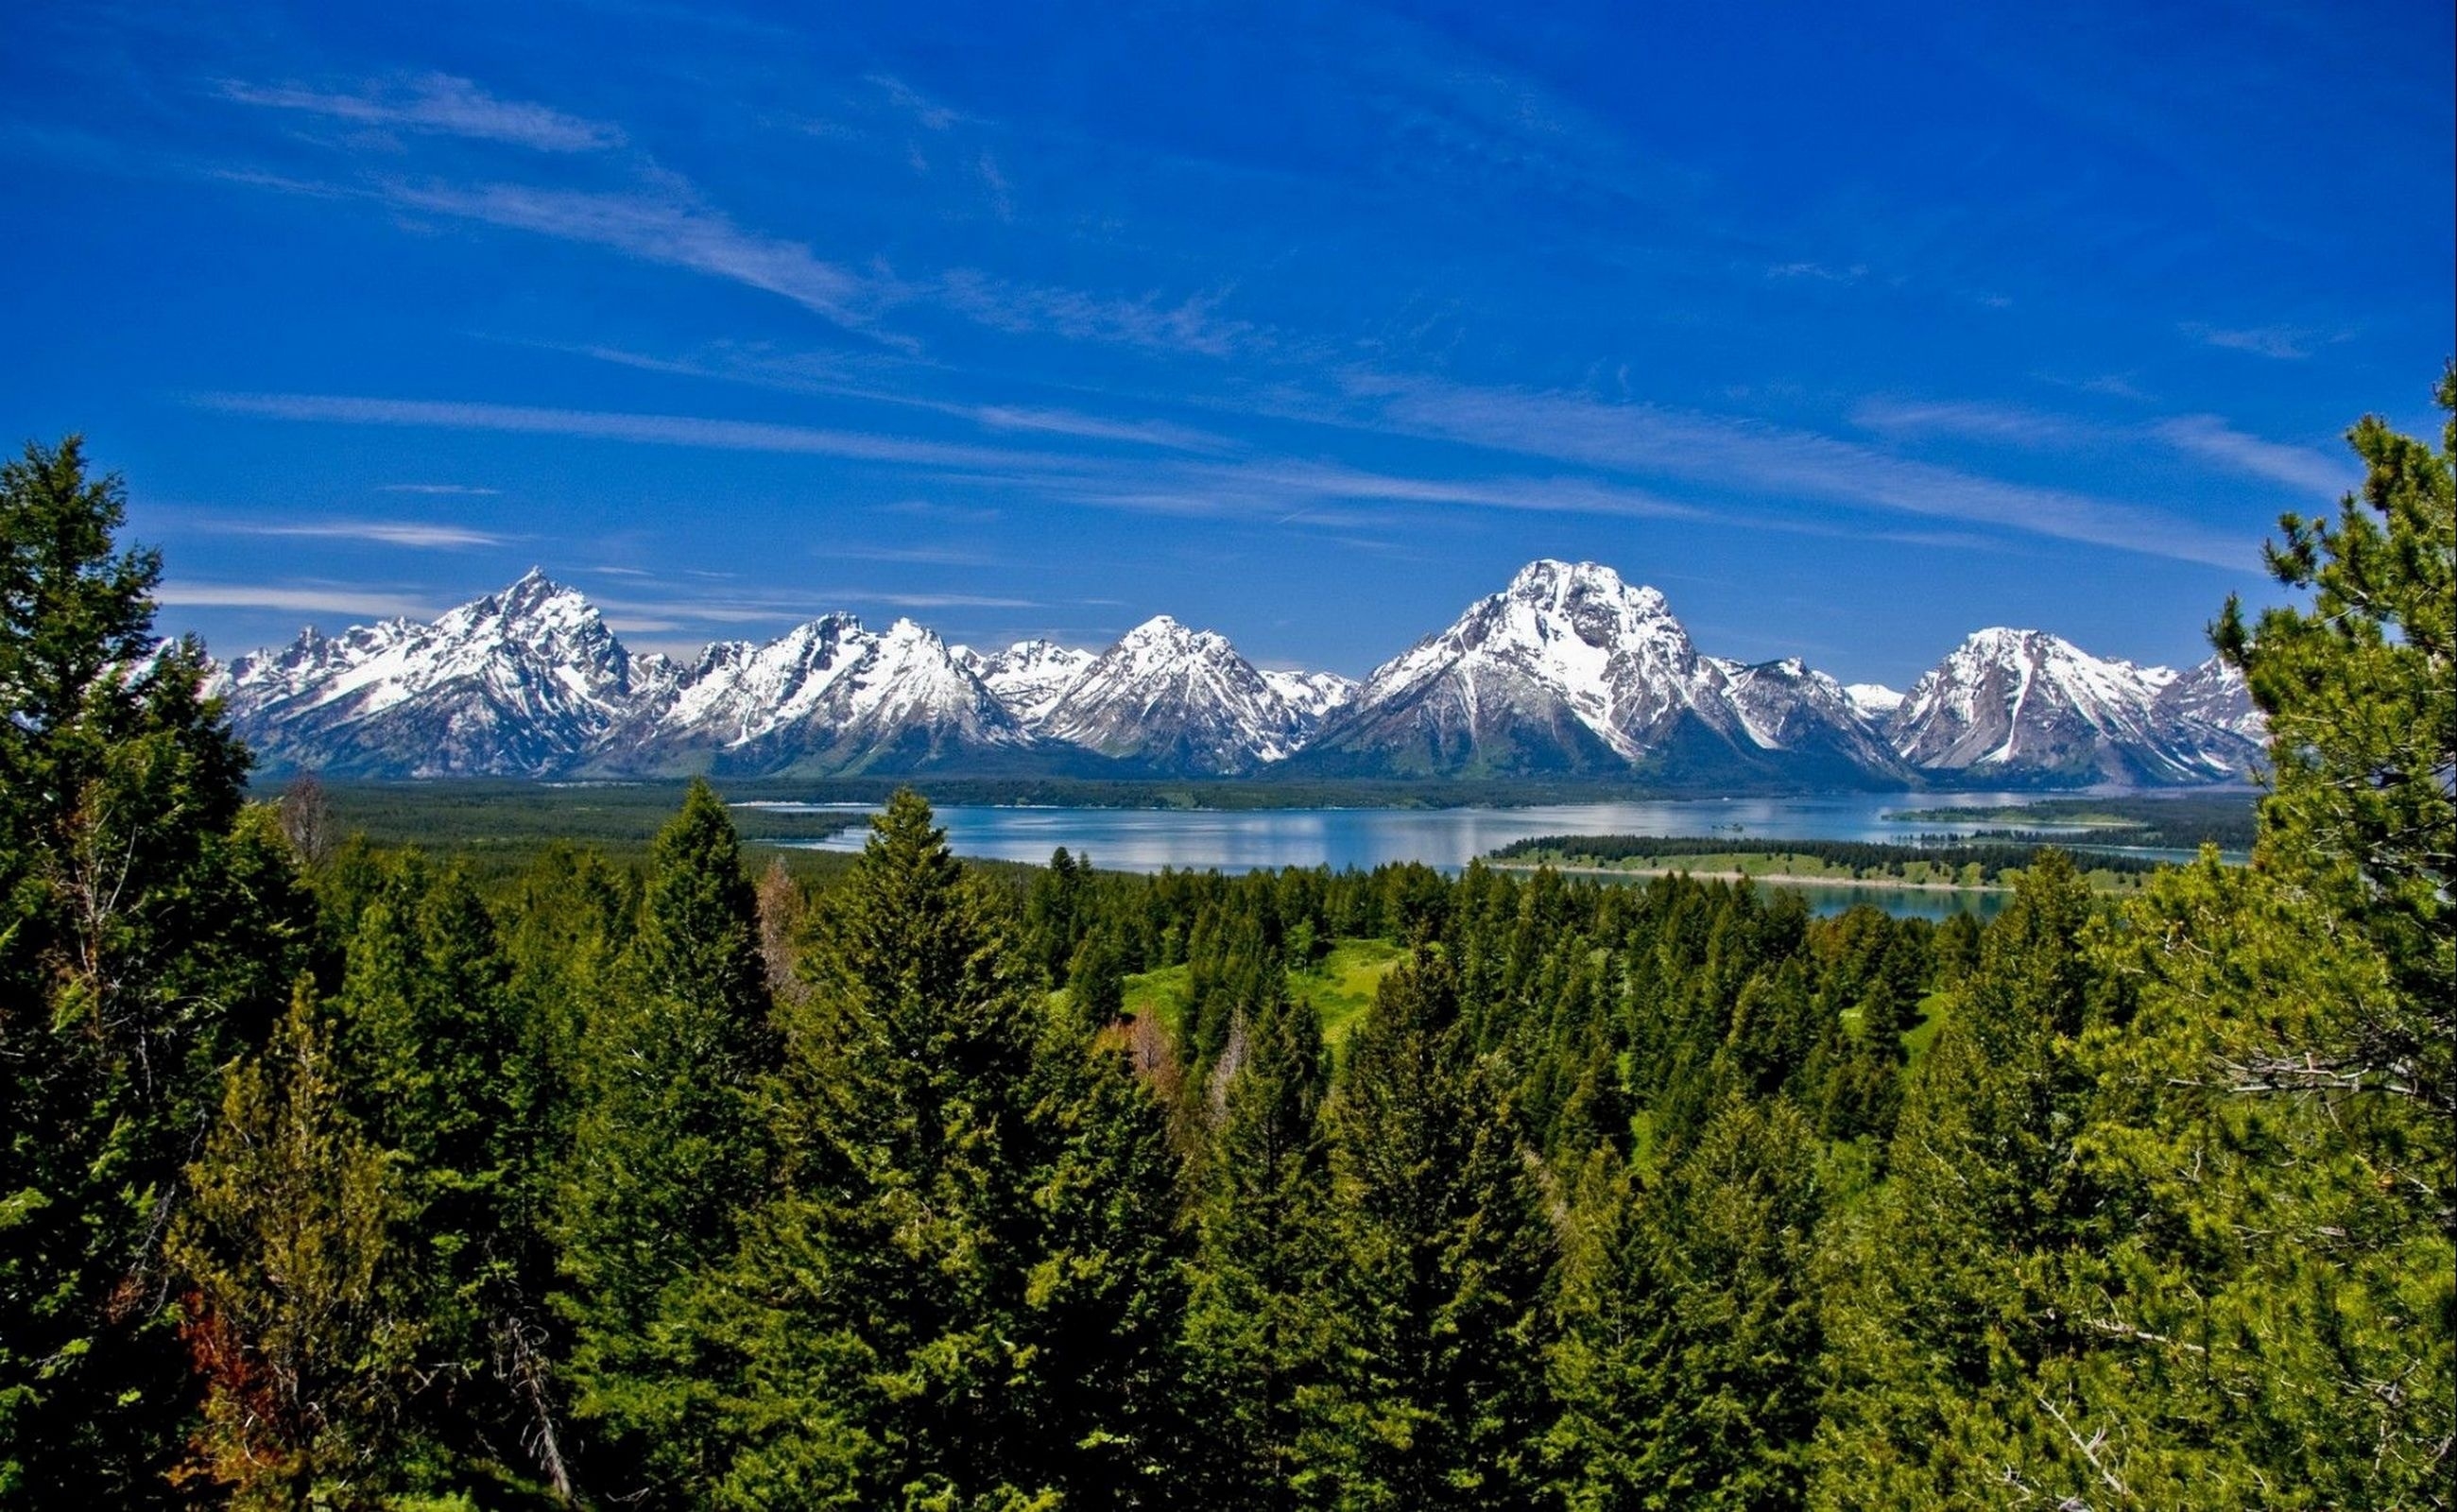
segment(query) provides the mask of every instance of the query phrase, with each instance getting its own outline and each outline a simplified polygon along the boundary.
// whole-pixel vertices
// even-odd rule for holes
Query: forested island
[[[1775,839],[1752,841],[1739,837],[1541,836],[1501,846],[1492,854],[1496,865],[1511,869],[1557,868],[1577,872],[1651,876],[1681,872],[1725,879],[1747,877],[1954,890],[2008,890],[2052,853],[2083,871],[2083,882],[2098,892],[2127,890],[2158,872],[2161,863],[2144,857],[2098,852],[2076,854],[2050,845],[1941,836],[1931,843],[1905,844],[1859,841]]]
[[[2334,519],[2287,519],[2272,566],[2301,603],[2215,627],[2270,722],[2275,774],[2250,863],[2157,867],[2121,900],[2095,896],[2064,852],[2028,847],[1992,922],[1813,916],[1784,891],[1675,876],[1613,886],[1546,868],[1157,875],[969,866],[950,854],[922,796],[896,794],[857,859],[824,876],[753,864],[719,794],[695,783],[642,853],[549,843],[506,864],[340,834],[312,789],[249,802],[248,756],[201,690],[200,650],[151,636],[157,558],[117,543],[122,494],[69,444],[30,446],[0,480],[0,1502],[22,1506],[1249,1508],[2445,1506],[2457,1410],[2457,1032],[2451,427],[2438,451],[2366,419],[2352,434],[2369,479]]]

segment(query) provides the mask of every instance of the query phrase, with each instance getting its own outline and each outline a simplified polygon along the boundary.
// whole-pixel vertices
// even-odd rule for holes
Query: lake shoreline
[[[1484,860],[1490,869],[1530,873],[1547,869],[1566,875],[1656,879],[1677,875],[1708,881],[1760,881],[1780,884],[1962,894],[2008,894],[2014,890],[2009,885],[1990,883],[1956,884],[1802,875],[1794,873],[1761,873],[1727,870],[1703,871],[1679,867],[1630,868],[1604,866],[1582,866],[1551,862]]]

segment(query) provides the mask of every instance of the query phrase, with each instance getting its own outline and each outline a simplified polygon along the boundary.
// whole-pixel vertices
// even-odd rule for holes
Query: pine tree
[[[1889,1154],[1890,1183],[1841,1253],[1836,1318],[1839,1379],[1817,1452],[1820,1505],[1943,1505],[1997,1495],[2029,1374],[2055,1347],[2062,1323],[2049,1276],[2053,1254],[2075,1241],[2096,1199],[2072,1146],[2088,1086],[2074,1057],[2095,990],[2092,968],[2079,942],[2092,901],[2068,858],[2050,851],[2020,880],[2013,900],[1984,933],[1978,964],[1952,994],[1944,1026],[1912,1081]]]
[[[1512,1113],[1462,1035],[1456,984],[1442,959],[1426,953],[1387,977],[1348,1046],[1345,1075],[1332,1103],[1334,1164],[1344,1239],[1339,1296],[1348,1325],[1339,1375],[1324,1395],[1307,1445],[1325,1489],[1344,1507],[1520,1507],[1537,1493],[1545,1411],[1541,1379],[1546,1295],[1554,1240]]]
[[[1207,1188],[1199,1212],[1200,1245],[1187,1326],[1195,1398],[1204,1404],[1206,1502],[1224,1507],[1284,1509],[1300,1504],[1300,1440],[1306,1404],[1324,1385],[1332,1334],[1326,1302],[1333,1265],[1329,1152],[1320,1114],[1330,1079],[1319,1022],[1311,1005],[1292,1001],[1284,988],[1270,996],[1246,1032],[1243,1061],[1226,1086],[1222,1121],[1208,1151]]]
[[[397,1177],[383,1150],[361,1129],[344,1105],[330,1027],[303,984],[271,1046],[235,1066],[225,1079],[221,1115],[191,1174],[195,1199],[174,1223],[167,1252],[191,1287],[187,1336],[207,1394],[195,1474],[223,1484],[239,1508],[374,1505],[387,1479],[390,1443],[422,1330],[397,1291],[385,1286],[385,1260],[402,1214]]]
[[[403,1487],[429,1495],[457,1492],[492,1465],[516,1475],[525,1468],[498,1446],[526,1442],[532,1471],[552,1485],[567,1481],[558,1413],[546,1383],[546,1299],[552,1284],[552,1253],[540,1208],[550,1152],[550,1072],[536,1061],[542,1042],[526,1031],[492,914],[458,869],[438,873],[413,852],[396,860],[357,922],[334,1010],[351,1111],[398,1166],[405,1225],[424,1241],[405,1249],[396,1275],[422,1322],[422,1353],[403,1393],[407,1419],[399,1468]]]
[[[1809,1272],[1821,1207],[1813,1129],[1787,1101],[1757,1105],[1735,1099],[1724,1105],[1664,1184],[1645,1191],[1605,1164],[1586,1175],[1559,1306],[1561,1336],[1552,1354],[1552,1381],[1562,1414],[1548,1441],[1572,1508],[1778,1508],[1801,1504],[1805,1450],[1817,1421],[1822,1336]]]
[[[579,1090],[582,1103],[561,1202],[565,1293],[559,1304],[574,1334],[570,1369],[579,1410],[608,1439],[591,1477],[616,1495],[681,1497],[712,1472],[707,1432],[711,1386],[679,1321],[712,1269],[732,1259],[742,1215],[761,1199],[769,1163],[761,1098],[780,1055],[771,1018],[760,916],[731,818],[712,789],[695,780],[675,818],[656,837],[636,936],[591,1015]]]
[[[2434,396],[2447,417],[2440,451],[2366,416],[2348,435],[2367,472],[2361,492],[2344,498],[2336,522],[2284,515],[2285,543],[2267,548],[2269,569],[2284,586],[2312,593],[2310,609],[2272,608],[2249,630],[2232,598],[2213,634],[2222,653],[2244,673],[2270,729],[2274,789],[2262,804],[2258,862],[2323,900],[2388,962],[2398,990],[2341,1028],[2339,1042],[2274,1046],[2254,1067],[2286,1088],[2355,1083],[2419,1100],[2444,1122],[2457,1120],[2457,362],[2450,363]],[[2442,1222],[2457,1234],[2457,1184],[2443,1172]]]
[[[721,1494],[741,1502],[926,1506],[1127,1505],[1165,1499],[1156,1468],[1167,1348],[1181,1325],[1172,1302],[1174,1194],[1159,1110],[1123,1060],[1045,1013],[1039,968],[1023,954],[999,901],[962,871],[919,797],[900,792],[878,819],[860,862],[832,890],[808,963],[810,997],[784,1016],[786,1058],[775,1094],[783,1159],[781,1193],[754,1214],[736,1271],[703,1297],[698,1328],[740,1362],[728,1421],[733,1452]]]
[[[125,496],[116,477],[90,478],[74,437],[0,465],[0,1497],[144,1507],[170,1496],[161,1473],[176,1453],[184,1359],[159,1239],[182,1201],[183,1175],[217,1110],[218,1067],[269,1033],[303,957],[312,913],[275,825],[241,813],[246,754],[201,693],[204,658],[193,641],[156,647],[150,638],[156,555],[114,548]]]

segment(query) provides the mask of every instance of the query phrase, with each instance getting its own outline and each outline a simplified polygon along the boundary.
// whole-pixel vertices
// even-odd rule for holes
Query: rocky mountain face
[[[2188,673],[2092,656],[2059,637],[2041,632],[1995,628],[1975,632],[1913,684],[1885,725],[1892,748],[1914,768],[1971,778],[2075,783],[2157,784],[2220,780],[2246,774],[2260,753],[2260,719],[2239,676],[2215,660]]]
[[[641,709],[631,727],[596,753],[594,764],[612,770],[716,770],[756,773],[851,773],[921,770],[1022,747],[1030,741],[1024,728],[935,633],[908,619],[898,619],[883,632],[870,633],[852,615],[835,614],[812,621],[769,643],[717,642],[675,680],[671,697]]]
[[[1056,699],[1038,726],[1045,738],[1173,772],[1218,776],[1240,775],[1286,757],[1302,744],[1314,721],[1289,702],[1226,638],[1212,632],[1191,630],[1164,614],[1139,625],[1090,664]]]
[[[1636,773],[1672,779],[1703,778],[1720,770],[1747,778],[1867,781],[1899,777],[1892,756],[1831,680],[1793,661],[1752,667],[1701,655],[1658,590],[1628,585],[1608,567],[1546,560],[1524,568],[1504,590],[1473,604],[1452,626],[1377,669],[1311,741],[1296,766],[1324,776],[1600,776]]]
[[[1981,631],[1900,694],[1873,683],[1845,687],[1794,658],[1748,665],[1700,653],[1661,594],[1596,564],[1541,561],[1358,684],[1332,673],[1257,670],[1225,637],[1157,616],[1101,653],[1029,640],[989,654],[953,646],[908,619],[873,632],[852,615],[827,614],[769,642],[717,642],[688,666],[627,652],[584,596],[537,573],[423,625],[397,619],[237,658],[216,678],[235,724],[270,766],[371,777],[633,775],[707,771],[810,775],[945,771],[1104,775],[1631,778],[1688,787],[2207,782],[2244,776],[2260,759],[2264,733],[2239,674],[2215,661],[2184,673],[2099,659],[2042,632]]]
[[[656,705],[673,687],[674,671],[662,657],[631,657],[586,598],[533,570],[505,590],[451,611],[429,625],[397,619],[326,637],[310,629],[290,646],[237,658],[216,680],[233,721],[262,758],[275,765],[314,767],[340,775],[418,777],[456,775],[545,776],[575,769],[642,707]]]
[[[1004,651],[986,655],[962,647],[955,648],[957,659],[977,676],[1005,709],[1028,729],[1037,730],[1044,723],[1060,698],[1097,659],[1097,653],[1039,639],[1016,642]]]

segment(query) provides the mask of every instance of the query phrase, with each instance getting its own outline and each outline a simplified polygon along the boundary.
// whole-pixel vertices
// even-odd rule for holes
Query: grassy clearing
[[[1407,955],[1402,947],[1381,939],[1345,939],[1337,942],[1323,961],[1311,970],[1290,975],[1291,994],[1314,1007],[1322,1023],[1326,1042],[1335,1050],[1344,1041],[1352,1025],[1372,1002],[1379,984]]]
[[[1946,1008],[1946,994],[1938,993],[1926,996],[1919,1005],[1923,1020],[1903,1034],[1902,1040],[1908,1059],[1914,1065],[1923,1058],[1932,1045],[1942,1025]]]
[[[1335,1049],[1372,1000],[1380,981],[1406,957],[1404,948],[1380,939],[1345,939],[1337,942],[1322,962],[1312,969],[1290,974],[1290,995],[1313,1007],[1322,1022],[1326,1042]],[[1174,1035],[1182,1030],[1189,973],[1187,965],[1180,964],[1125,978],[1125,1008],[1133,1015],[1153,1014]]]
[[[1139,1018],[1147,1014],[1156,1015],[1173,1037],[1182,1030],[1189,969],[1187,965],[1180,964],[1149,972],[1126,976],[1124,984],[1124,1005],[1127,1013]]]

